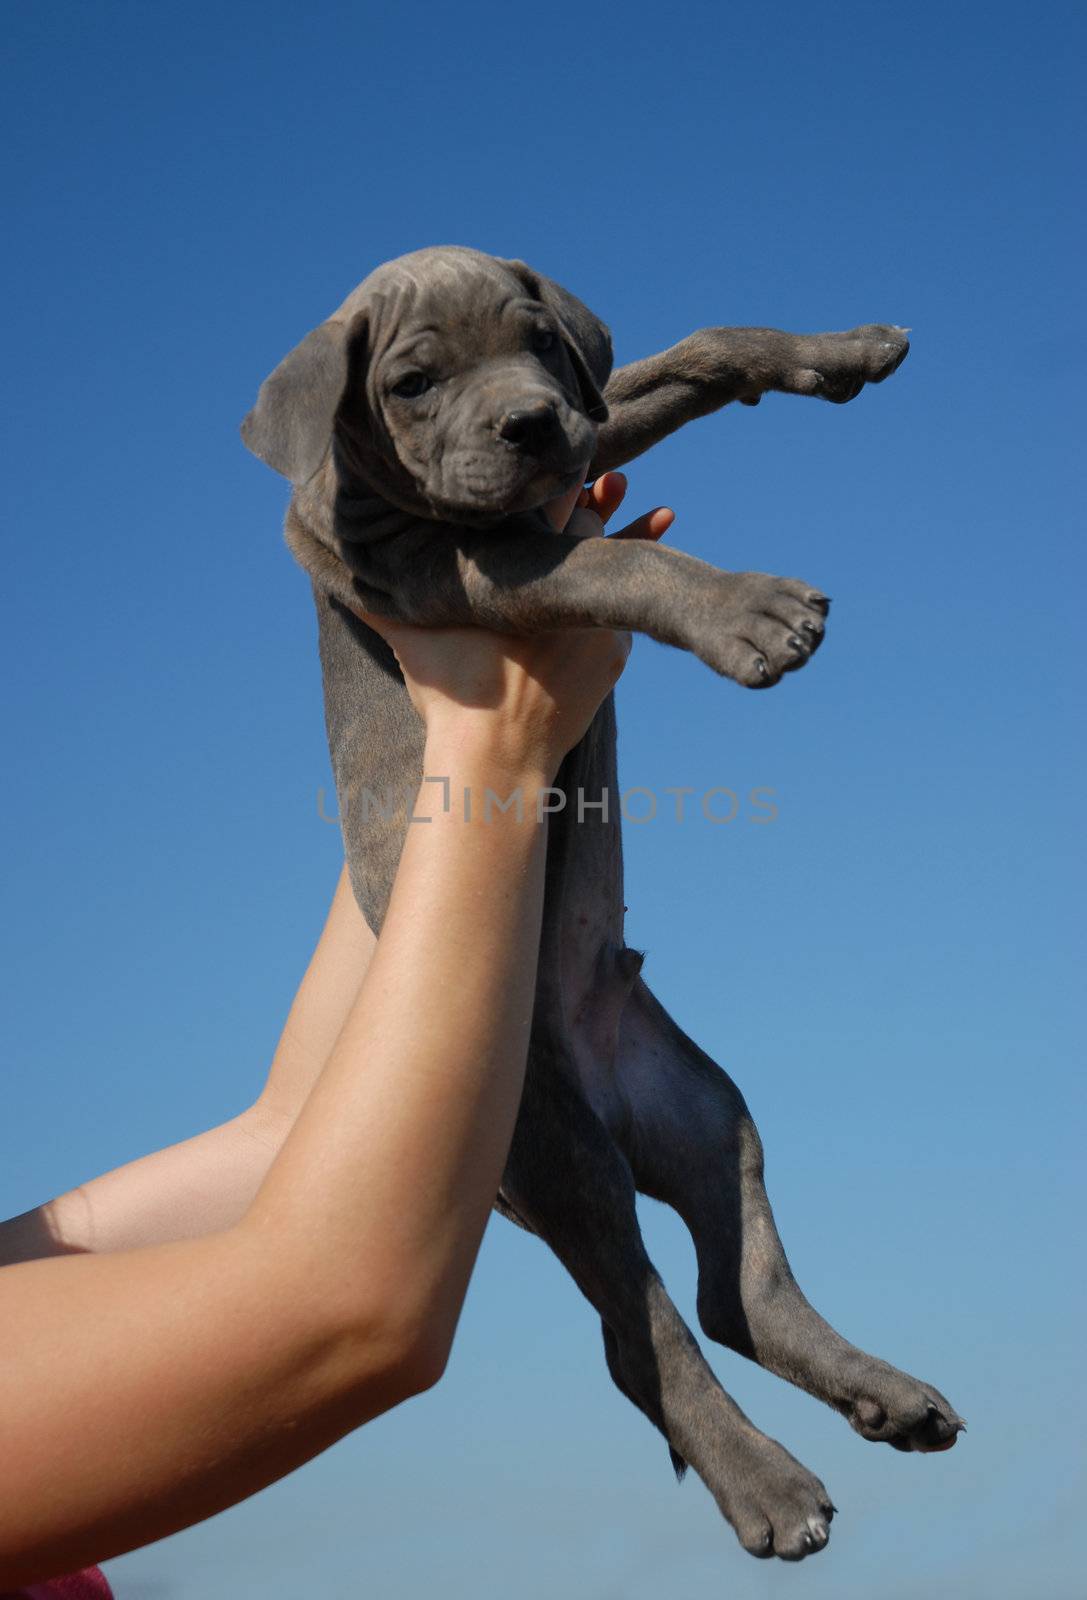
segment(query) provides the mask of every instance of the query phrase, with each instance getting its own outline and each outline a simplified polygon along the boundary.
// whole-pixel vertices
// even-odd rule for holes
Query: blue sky
[[[1081,1279],[1068,1262],[1082,1191],[1082,707],[1083,605],[1081,91],[1082,6],[808,4],[383,7],[330,3],[55,4],[6,10],[10,229],[1,263],[7,326],[4,838],[5,1127],[0,1203],[9,1212],[237,1112],[255,1094],[338,870],[338,836],[316,813],[327,775],[309,587],[280,542],[285,486],[241,447],[237,427],[266,371],[377,262],[426,243],[453,242],[525,258],[577,292],[612,325],[620,362],[651,352],[710,322],[838,329],[874,319],[911,325],[915,348],[897,377],[843,409],[781,396],[698,423],[631,470],[630,509],[674,505],[673,543],[721,565],[805,576],[836,598],[830,638],[817,663],[770,694],[746,696],[690,659],[642,640],[619,690],[623,781],[774,789],[774,824],[667,822],[627,830],[629,924],[661,998],[743,1086],[767,1142],[770,1191],[799,1281],[848,1336],[941,1386],[971,1424],[959,1449],[927,1460],[866,1446],[819,1405],[718,1349],[716,1370],[756,1421],[821,1474],[841,1510],[828,1552],[796,1569],[747,1559],[696,1480],[676,1488],[662,1444],[606,1378],[595,1317],[539,1244],[494,1221],[442,1385],[243,1507],[110,1567],[119,1598],[316,1594],[636,1600],[701,1593],[906,1600],[931,1591],[996,1600],[1079,1596]],[[682,1308],[693,1318],[692,1250],[673,1217],[646,1203],[649,1246]]]

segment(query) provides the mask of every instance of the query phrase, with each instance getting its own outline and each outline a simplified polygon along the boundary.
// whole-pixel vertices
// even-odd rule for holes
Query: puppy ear
[[[347,384],[351,349],[364,318],[355,318],[351,323],[329,320],[317,327],[283,359],[260,387],[256,404],[241,424],[242,437],[249,450],[296,485],[304,484],[320,467],[331,442],[335,418]]]
[[[533,296],[554,313],[559,320],[581,392],[584,409],[591,420],[601,423],[607,419],[608,411],[602,392],[611,374],[613,359],[610,330],[582,302],[559,285],[517,259],[506,263]]]

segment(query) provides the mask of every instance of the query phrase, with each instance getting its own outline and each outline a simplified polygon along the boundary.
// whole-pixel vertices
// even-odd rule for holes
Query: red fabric
[[[67,1576],[31,1585],[16,1593],[27,1600],[114,1600],[112,1591],[103,1573],[95,1567]]]

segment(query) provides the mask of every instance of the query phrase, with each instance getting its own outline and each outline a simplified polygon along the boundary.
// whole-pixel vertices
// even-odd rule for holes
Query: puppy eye
[[[544,352],[552,349],[556,342],[556,337],[553,331],[541,328],[535,331],[532,336],[532,348],[538,352]]]
[[[420,396],[431,387],[431,380],[421,372],[411,372],[403,376],[392,388],[391,392],[399,397],[408,399]]]

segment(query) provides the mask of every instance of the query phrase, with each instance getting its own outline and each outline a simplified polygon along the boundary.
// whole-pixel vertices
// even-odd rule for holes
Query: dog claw
[[[715,670],[749,689],[766,689],[777,683],[784,675],[803,669],[822,642],[828,604],[821,592],[798,580],[757,573],[724,574],[720,582],[721,620],[709,608],[692,619],[691,650]]]

